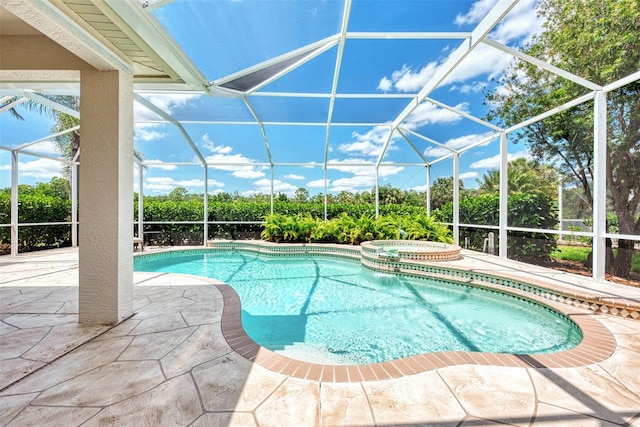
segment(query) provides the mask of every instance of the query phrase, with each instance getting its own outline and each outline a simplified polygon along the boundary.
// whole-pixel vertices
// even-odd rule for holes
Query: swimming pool
[[[317,363],[349,365],[381,362],[418,354],[443,351],[478,351],[500,353],[550,353],[563,351],[575,347],[582,339],[581,332],[573,322],[556,312],[537,303],[471,286],[372,271],[363,267],[358,261],[311,255],[267,256],[246,251],[202,251],[172,252],[134,258],[135,271],[170,272],[192,274],[218,279],[227,283],[238,293],[242,306],[242,324],[248,335],[260,345],[294,359]]]

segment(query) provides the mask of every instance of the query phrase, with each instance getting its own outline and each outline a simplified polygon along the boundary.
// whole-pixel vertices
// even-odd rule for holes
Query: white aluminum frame
[[[105,15],[136,30],[131,36],[145,41],[148,53],[166,65],[184,83],[136,83],[135,100],[159,115],[160,119],[136,123],[171,123],[177,128],[200,162],[167,163],[141,160],[136,162],[139,168],[139,192],[138,231],[143,232],[143,178],[145,166],[160,164],[201,165],[204,170],[204,242],[208,240],[208,225],[217,221],[208,222],[208,168],[218,166],[268,166],[271,172],[271,209],[273,213],[273,190],[274,168],[281,166],[323,166],[324,180],[325,219],[327,214],[328,169],[350,164],[329,162],[329,145],[331,128],[335,126],[388,126],[388,134],[380,156],[372,163],[354,163],[353,166],[375,168],[375,186],[376,216],[379,212],[379,168],[385,166],[384,157],[394,137],[399,136],[417,155],[421,163],[405,165],[425,166],[427,185],[426,211],[430,212],[430,190],[431,166],[453,157],[454,199],[454,236],[459,241],[459,227],[468,225],[459,223],[459,155],[480,145],[499,139],[500,149],[500,220],[497,229],[499,233],[500,257],[507,257],[507,230],[543,232],[593,237],[594,264],[593,279],[604,280],[605,239],[617,237],[640,241],[640,237],[607,233],[605,225],[606,173],[606,94],[640,79],[640,71],[603,87],[578,76],[491,39],[488,35],[517,4],[518,0],[499,1],[472,32],[347,32],[352,0],[346,0],[339,33],[214,81],[209,82],[150,12],[171,0],[159,0],[144,8],[137,3],[118,0],[104,0],[99,7]],[[590,100],[594,100],[594,153],[595,163],[593,233],[552,230],[531,230],[507,226],[507,200],[508,134]],[[584,87],[591,92],[541,114],[505,129],[428,97],[476,47],[481,44],[496,49]],[[421,90],[412,94],[359,94],[337,93],[345,43],[349,39],[443,39],[460,40],[460,44]],[[260,128],[268,162],[222,164],[208,163],[185,129],[183,124],[231,124],[254,125]],[[177,120],[144,97],[143,93],[165,93],[170,92],[241,98],[254,121],[203,121]],[[495,133],[462,148],[453,149],[404,125],[405,120],[423,102],[431,103],[485,127]],[[265,126],[322,126],[326,128],[323,164],[299,163],[278,163],[273,161]],[[15,6],[13,12],[27,21],[46,15],[56,29],[61,30],[55,37],[63,41],[72,37],[84,46],[87,60],[96,64],[105,63],[112,67],[130,71],[132,66],[84,31],[53,5],[33,0],[24,0],[23,6]],[[336,61],[330,93],[292,93],[260,91],[268,84],[337,45]],[[329,98],[329,110],[326,120],[314,122],[264,122],[251,103],[252,97],[278,97]],[[397,116],[386,123],[332,122],[336,99],[375,99],[407,99],[408,103]],[[12,255],[16,250],[18,224],[17,203],[18,157],[20,153],[47,158],[53,158],[27,150],[30,146],[58,134],[13,148],[0,146],[11,153],[12,199],[11,217]],[[310,53],[244,93],[223,87],[225,83],[305,53]],[[21,85],[17,83],[10,94],[2,93],[4,103],[12,96],[19,96],[15,101],[1,109],[0,113],[29,99],[76,117],[80,114],[26,89],[39,85],[26,83],[22,92],[18,89]],[[450,153],[429,162],[406,135],[411,135],[439,147],[447,149]],[[77,245],[77,161],[72,162],[72,241]],[[33,16],[27,16],[27,11],[37,11]],[[68,81],[61,85],[68,92]],[[478,224],[479,228],[495,228]],[[101,58],[92,58],[92,52]]]

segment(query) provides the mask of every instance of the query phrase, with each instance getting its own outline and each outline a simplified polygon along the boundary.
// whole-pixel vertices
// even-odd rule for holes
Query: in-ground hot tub
[[[444,243],[428,241],[394,240],[377,240],[373,241],[368,241],[361,244],[363,258],[369,258],[396,259],[420,261],[447,261],[459,259],[461,248],[460,246]]]

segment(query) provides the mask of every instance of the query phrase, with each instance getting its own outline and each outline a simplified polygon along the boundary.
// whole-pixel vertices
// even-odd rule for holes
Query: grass
[[[558,245],[557,249],[550,253],[552,259],[569,261],[581,263],[586,262],[588,256],[591,251],[591,247],[573,246],[564,246]],[[632,271],[640,273],[640,254],[637,250],[633,255],[632,262]]]

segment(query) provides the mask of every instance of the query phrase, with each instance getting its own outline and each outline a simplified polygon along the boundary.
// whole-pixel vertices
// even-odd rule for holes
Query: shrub
[[[340,216],[327,220],[316,218],[307,213],[303,214],[287,215],[278,213],[270,214],[265,217],[264,229],[261,234],[262,239],[275,242],[310,242],[339,243],[357,245],[364,241],[383,239],[396,239],[429,240],[449,243],[453,242],[450,229],[425,213],[413,214],[402,216],[393,214],[380,216],[376,219],[372,215],[364,214],[356,217],[344,212]]]
[[[556,210],[549,199],[539,194],[512,193],[508,199],[508,225],[514,227],[541,229],[554,229],[558,223]],[[556,241],[553,235],[544,233],[513,231],[508,231],[507,248],[508,256],[513,259],[532,262],[549,259],[550,254],[556,246]],[[459,213],[461,223],[499,226],[499,194],[490,195],[473,196],[460,200]],[[487,231],[483,229],[467,227],[460,227],[460,238],[469,237],[471,249],[482,250]],[[436,214],[446,222],[453,222],[453,203],[447,203]],[[498,248],[499,242],[495,242]]]
[[[20,223],[70,222],[71,204],[69,199],[48,195],[28,193],[19,195],[18,219]],[[69,246],[71,245],[71,225],[46,225],[44,226],[20,226],[18,233],[18,252],[24,252]],[[10,213],[11,197],[10,192],[2,191],[0,195],[0,223],[8,224],[11,220]],[[0,227],[0,240],[2,253],[10,253],[10,227]]]

